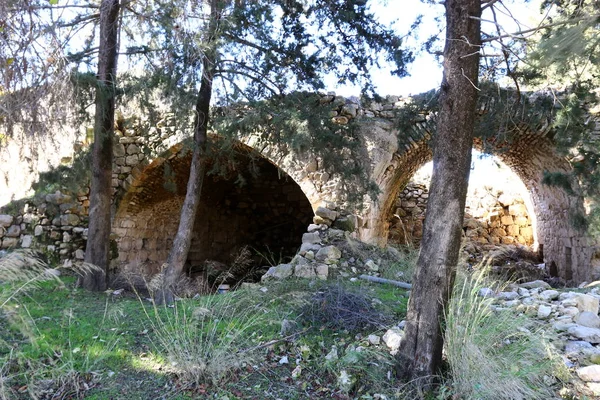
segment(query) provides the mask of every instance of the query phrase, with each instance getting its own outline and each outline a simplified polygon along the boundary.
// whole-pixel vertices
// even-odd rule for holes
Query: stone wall
[[[13,208],[13,213],[0,215],[0,248],[5,250],[16,247],[37,249],[43,252],[50,259],[56,260],[77,259],[81,261],[84,257],[85,243],[87,239],[87,218],[89,202],[87,194],[82,192],[77,195],[69,195],[58,192],[12,204]]]
[[[205,261],[210,260],[228,263],[241,248],[248,246],[256,253],[265,254],[273,253],[274,257],[292,257],[300,246],[302,234],[313,217],[311,205],[296,183],[264,159],[254,161],[252,167],[258,175],[250,174],[247,159],[243,166],[244,170],[231,176],[209,175],[204,180],[202,197],[195,223],[188,261],[190,268],[202,265]],[[145,176],[145,189],[137,192],[138,196],[129,198],[129,207],[121,209],[113,223],[119,252],[119,262],[142,269],[149,274],[156,273],[165,261],[178,227],[181,208],[183,204],[186,184],[189,173],[184,167],[188,165],[189,154],[169,164],[174,177],[173,186],[170,191],[164,186],[165,164],[155,168]],[[241,179],[243,184],[235,183]]]
[[[145,131],[129,123],[129,129],[120,129],[115,147],[115,167],[113,176],[115,231],[123,255],[119,256],[123,262],[162,262],[169,246],[178,215],[178,197],[184,196],[190,157],[186,157],[185,134],[177,129],[177,122],[167,119]],[[322,105],[330,109],[333,120],[341,126],[356,118],[366,161],[370,166],[370,177],[382,191],[375,201],[366,201],[356,221],[355,237],[373,243],[386,244],[390,229],[390,214],[395,211],[398,196],[419,167],[431,159],[429,139],[435,128],[435,118],[425,111],[414,121],[414,125],[401,133],[395,120],[396,112],[407,102],[392,95],[380,102],[366,101],[327,94],[320,97]],[[517,174],[529,192],[537,222],[537,237],[548,265],[553,266],[555,274],[566,280],[582,281],[591,278],[590,262],[596,251],[596,245],[582,232],[576,230],[570,222],[572,213],[583,211],[583,199],[541,184],[544,171],[570,171],[568,160],[555,153],[548,126],[534,132],[525,128],[512,131],[510,141],[498,140],[489,142],[475,141],[475,148],[490,150]],[[248,149],[277,167],[299,186],[299,194],[294,196],[306,199],[313,213],[324,202],[333,202],[342,208],[343,188],[338,177],[330,175],[324,167],[325,161],[309,150],[299,153],[279,146],[266,146],[253,135],[242,139]],[[489,240],[484,233],[491,237],[512,237],[517,241],[529,241],[528,225],[521,221],[515,223],[510,207],[500,203],[503,211],[485,221],[487,226],[467,227],[467,233]],[[241,222],[249,216],[230,222],[233,226],[256,224],[256,216],[252,215],[253,222]],[[76,226],[61,224],[57,232],[70,234]],[[269,189],[263,189],[274,193],[276,205],[285,202],[283,194]],[[493,236],[493,229],[506,230],[504,226],[511,227],[511,234]],[[204,240],[220,241],[222,237],[206,238],[200,225],[196,234]],[[76,247],[62,248],[65,256],[81,248]],[[10,221],[11,235],[15,235],[13,225],[21,227],[21,222]],[[513,218],[513,224],[502,225],[502,218]],[[14,245],[15,236],[9,236],[5,246]],[[162,232],[163,237],[152,239],[149,233]],[[52,245],[60,247],[59,237],[54,237]],[[13,220],[25,217],[19,209]],[[16,245],[23,245],[20,234]],[[257,217],[265,219],[266,210]],[[277,206],[270,211],[280,213]],[[227,252],[222,246],[217,252]],[[134,236],[130,229],[138,229]],[[224,224],[215,220],[217,226]]]
[[[470,190],[466,205],[464,225],[463,229],[466,237],[470,240],[486,244],[519,244],[529,246],[534,245],[534,232],[531,219],[524,200],[516,193],[505,193],[500,189],[480,187]],[[389,218],[390,228],[390,242],[418,246],[422,237],[422,232],[428,197],[428,184],[413,182],[409,182],[405,189],[400,193],[396,201],[395,208]]]

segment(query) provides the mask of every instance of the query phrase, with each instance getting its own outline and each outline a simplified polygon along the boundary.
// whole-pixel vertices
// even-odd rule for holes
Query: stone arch
[[[544,171],[553,172],[568,172],[571,168],[569,161],[555,153],[553,142],[543,133],[521,132],[509,141],[498,144],[491,142],[484,143],[479,139],[474,140],[474,148],[480,151],[491,153],[511,169],[520,179],[528,190],[533,211],[529,213],[535,215],[537,237],[544,260],[551,274],[567,281],[581,282],[591,278],[590,261],[594,252],[593,245],[584,233],[575,228],[572,223],[572,214],[578,212],[583,214],[583,198],[576,196],[570,196],[562,189],[542,184]],[[376,178],[381,190],[379,205],[370,216],[372,226],[366,237],[382,243],[387,237],[389,227],[386,218],[398,195],[418,168],[433,158],[428,143],[429,134],[425,132],[423,140],[413,142],[403,153],[397,152],[384,173]]]
[[[249,246],[262,254],[272,252],[276,262],[281,257],[292,257],[301,243],[301,238],[313,216],[313,204],[297,182],[269,159],[254,149],[240,142],[235,142],[229,164],[235,165],[224,173],[206,174],[201,202],[194,228],[192,243],[188,259],[190,266],[201,265],[206,259],[229,264],[243,246]],[[191,157],[191,153],[185,143],[179,143],[146,165],[140,165],[133,170],[127,190],[118,204],[113,223],[113,232],[116,238],[120,264],[128,264],[149,274],[158,272],[161,265],[165,262],[179,223],[180,211],[185,195]],[[209,171],[214,164],[214,159],[209,162]]]

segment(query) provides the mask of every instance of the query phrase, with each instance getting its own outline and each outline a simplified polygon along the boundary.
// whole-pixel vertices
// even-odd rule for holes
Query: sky
[[[425,92],[439,87],[442,77],[442,68],[440,62],[432,55],[420,50],[420,44],[433,35],[439,35],[443,38],[445,25],[443,18],[444,9],[443,5],[424,3],[420,0],[374,0],[372,10],[381,22],[395,24],[399,32],[405,33],[419,15],[423,15],[421,25],[413,35],[406,43],[411,46],[417,55],[414,62],[408,68],[410,75],[404,78],[398,78],[390,75],[389,68],[373,72],[373,80],[380,95],[393,95],[406,96]],[[535,26],[543,17],[538,13],[540,0],[531,0],[526,3],[522,0],[504,0],[510,10],[499,10],[497,16],[506,33],[512,33]],[[359,96],[361,88],[350,86],[340,87],[331,81],[329,89],[339,95],[346,96]],[[482,31],[495,33],[495,27],[485,21],[482,25]],[[481,17],[485,20],[492,20],[491,13],[487,9]],[[515,23],[513,16],[519,21],[521,28]],[[440,40],[439,49],[443,49],[443,44]],[[442,17],[441,21],[436,21],[436,17]]]

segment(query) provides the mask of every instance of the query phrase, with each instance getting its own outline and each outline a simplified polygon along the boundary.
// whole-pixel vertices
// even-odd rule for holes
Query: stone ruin
[[[327,209],[342,210],[339,177],[329,175],[323,167],[323,160],[310,153],[287,152],[275,146],[258,145],[257,137],[248,136],[238,144],[237,167],[227,176],[209,176],[206,180],[188,262],[191,268],[209,260],[227,263],[241,246],[249,246],[259,251],[272,252],[283,259],[291,259],[302,245],[303,234],[318,215],[319,206],[334,204]],[[177,226],[191,159],[184,134],[176,129],[176,121],[165,120],[148,132],[139,132],[132,128],[117,130],[113,176],[113,268],[118,269],[126,266],[152,274],[157,272],[167,256]],[[595,264],[596,243],[571,225],[570,214],[583,211],[583,199],[542,183],[543,171],[569,171],[571,167],[566,159],[556,154],[547,128],[535,132],[525,129],[514,133],[509,145],[498,142],[496,156],[515,172],[530,194],[531,207],[526,216],[521,203],[508,204],[500,195],[490,207],[496,210],[484,216],[474,209],[466,220],[465,235],[479,241],[529,244],[536,237],[545,262],[552,274],[566,281],[580,282],[597,278],[600,272]],[[365,156],[371,167],[370,177],[380,188],[378,199],[366,201],[361,210],[344,216],[343,220],[351,226],[351,237],[383,246],[390,239],[399,241],[417,238],[426,194],[422,187],[406,186],[414,173],[432,157],[428,142],[435,127],[433,121],[424,116],[399,144],[395,113],[406,101],[390,95],[381,103],[371,102],[363,104],[358,100],[328,94],[321,97],[322,106],[330,108],[335,123],[345,124],[354,119],[358,122]],[[59,192],[17,203],[12,212],[0,216],[0,248],[25,247],[39,248],[57,259],[81,259],[85,248],[88,198],[86,188],[77,193],[65,194]],[[404,238],[397,237],[398,226],[394,214],[399,216],[407,232]],[[473,146],[482,150],[484,145],[478,138]],[[494,145],[485,144],[486,150],[494,152]],[[250,169],[259,171],[258,175],[245,174]],[[530,222],[529,217],[535,217],[535,228]],[[235,183],[239,180],[246,182],[241,186]],[[405,219],[410,214],[412,222]]]

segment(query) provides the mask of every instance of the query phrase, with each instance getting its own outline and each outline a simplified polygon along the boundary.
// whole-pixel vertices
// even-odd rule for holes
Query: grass
[[[568,377],[568,372],[535,321],[523,316],[517,316],[511,311],[494,311],[490,306],[492,300],[478,296],[478,290],[483,286],[489,287],[491,283],[484,280],[485,269],[471,275],[460,274],[446,317],[445,351],[451,374],[451,385],[455,396],[462,398],[491,399],[547,399],[553,396],[552,385],[548,382],[556,382],[556,379]]]
[[[384,344],[372,345],[367,339],[369,334],[383,335],[387,328],[406,318],[407,292],[396,287],[346,279],[325,282],[293,279],[240,289],[227,293],[177,301],[173,307],[159,307],[135,294],[91,293],[75,288],[75,277],[31,274],[35,260],[23,261],[20,265],[26,271],[14,280],[3,279],[0,290],[3,301],[0,320],[0,399],[50,398],[129,399],[189,399],[193,398],[266,399],[332,399],[418,398],[393,377],[393,360]],[[475,398],[479,399],[548,398],[552,388],[548,381],[565,375],[535,324],[530,320],[507,313],[494,313],[488,306],[488,300],[477,297],[477,291],[484,283],[480,274],[460,278],[447,314],[446,353],[450,373],[445,383],[435,395],[439,398]],[[38,272],[44,271],[47,266],[40,264]]]
[[[395,383],[391,376],[390,357],[385,346],[369,346],[364,337],[371,333],[384,334],[378,326],[364,327],[351,332],[339,327],[333,329],[318,321],[309,322],[302,319],[303,308],[327,288],[329,283],[294,280],[272,283],[260,290],[254,287],[223,294],[178,301],[174,307],[159,307],[133,294],[115,296],[111,293],[90,293],[75,287],[75,278],[67,276],[32,279],[33,275],[23,274],[11,281],[4,280],[0,287],[4,300],[0,321],[0,399],[52,398],[127,399],[167,398],[171,399],[204,398],[215,395],[232,399],[356,398],[382,392],[393,397]],[[344,281],[340,286],[361,297],[379,313],[400,320],[407,301],[398,289],[365,283]],[[333,345],[338,347],[339,359],[325,360]],[[353,385],[341,385],[340,376],[348,376]],[[40,263],[40,271],[48,267]],[[285,356],[289,363],[280,363]]]

